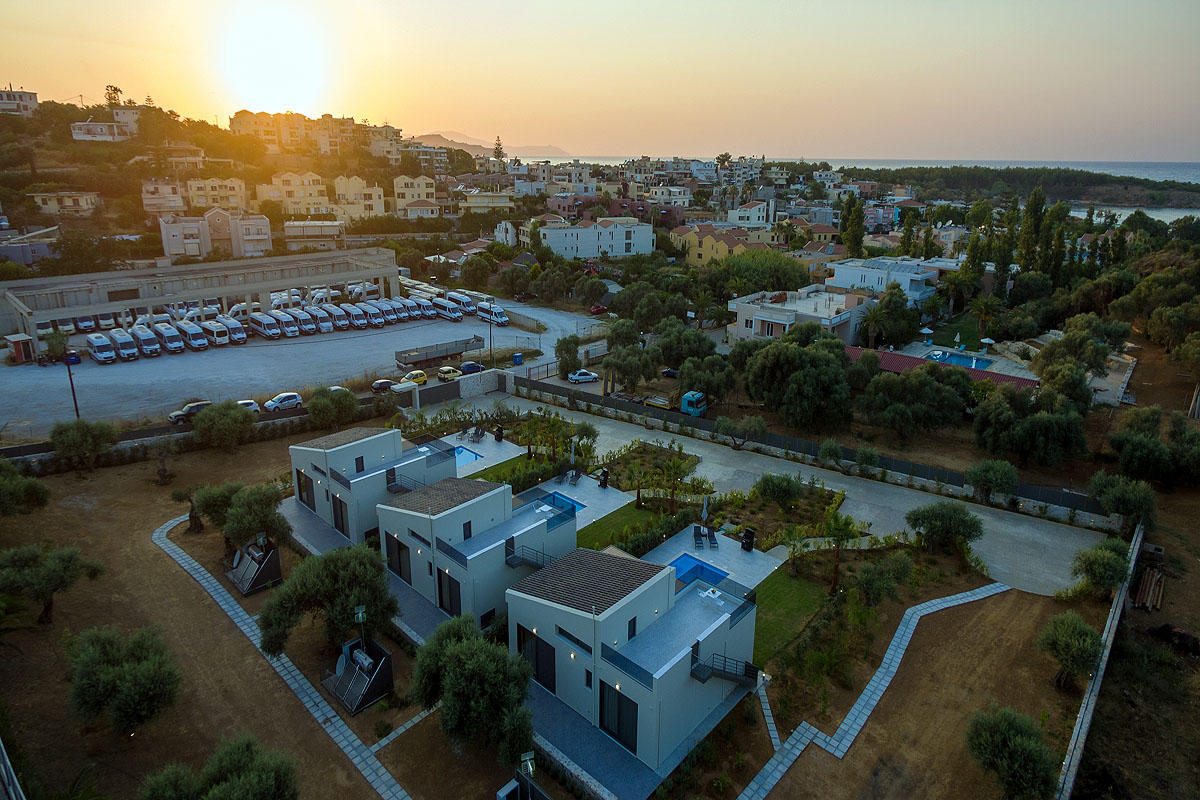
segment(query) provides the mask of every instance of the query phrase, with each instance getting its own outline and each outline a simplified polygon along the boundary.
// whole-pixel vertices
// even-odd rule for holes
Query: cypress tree
[[[1026,202],[1021,224],[1020,241],[1017,253],[1018,262],[1024,271],[1035,268],[1037,262],[1038,244],[1042,237],[1041,225],[1045,211],[1045,194],[1040,186],[1033,190]]]

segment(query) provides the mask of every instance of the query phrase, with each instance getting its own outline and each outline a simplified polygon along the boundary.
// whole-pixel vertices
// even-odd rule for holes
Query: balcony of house
[[[395,494],[411,491],[424,486],[424,481],[401,474],[400,469],[424,460],[425,470],[455,458],[454,447],[435,439],[404,450],[398,458],[390,459],[381,459],[379,463],[365,465],[364,471],[350,475],[344,472],[331,472],[329,477],[344,487],[353,490],[354,483],[375,477],[381,473],[385,473],[388,491]]]

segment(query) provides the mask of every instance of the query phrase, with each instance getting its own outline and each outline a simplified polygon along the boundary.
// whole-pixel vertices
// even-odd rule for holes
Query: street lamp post
[[[67,369],[76,418],[80,419],[80,413],[75,389],[73,381],[73,375],[69,356],[64,351],[64,360]]]

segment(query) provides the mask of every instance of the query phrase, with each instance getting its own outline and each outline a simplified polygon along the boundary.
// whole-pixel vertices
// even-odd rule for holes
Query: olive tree
[[[1148,528],[1153,527],[1156,517],[1156,501],[1154,491],[1146,481],[1133,480],[1124,476],[1110,475],[1103,469],[1094,474],[1089,484],[1089,494],[1100,503],[1107,514],[1119,514],[1123,519],[1127,530],[1132,531],[1140,521]]]
[[[578,353],[581,342],[580,337],[574,334],[561,337],[555,343],[554,352],[557,363],[558,376],[562,379],[566,379],[568,375],[582,368],[582,361]]]
[[[1010,462],[1000,459],[986,459],[973,464],[965,473],[966,482],[972,486],[983,503],[990,503],[993,493],[1010,494],[1015,492],[1019,483],[1017,470]]]
[[[182,680],[182,673],[158,632],[150,628],[142,628],[125,637],[115,628],[93,628],[82,633],[73,641],[69,649],[72,673],[71,702],[77,713],[87,721],[108,712],[114,729],[122,733],[131,733],[174,703]]]
[[[232,555],[232,551],[255,539],[261,534],[272,540],[285,540],[291,533],[291,525],[278,510],[281,499],[279,488],[269,483],[241,487],[232,497],[225,515],[224,533],[228,555]]]
[[[105,422],[93,422],[83,419],[77,419],[69,422],[60,421],[53,424],[49,437],[50,441],[55,451],[73,465],[90,471],[94,471],[97,458],[110,450],[117,440],[117,432],[114,426]]]
[[[993,705],[987,712],[977,712],[969,724],[965,735],[967,750],[984,771],[994,773],[1000,785],[1005,798],[1026,798],[1030,800],[1042,800],[1051,796],[1056,785],[1058,770],[1057,760],[1043,739],[1041,732],[1033,720],[1009,707],[998,707]]]
[[[308,414],[314,426],[320,429],[336,430],[354,421],[359,411],[359,404],[357,396],[348,390],[339,389],[334,391],[323,388],[315,391],[307,401]]]
[[[1059,668],[1054,680],[1058,689],[1067,689],[1074,686],[1078,677],[1090,672],[1098,663],[1103,647],[1102,639],[1098,631],[1089,625],[1075,612],[1069,611],[1051,618],[1036,638],[1038,649],[1054,658],[1058,663]]]
[[[1081,579],[1080,589],[1094,593],[1101,599],[1107,599],[1111,594],[1125,579],[1128,569],[1128,546],[1123,540],[1110,537],[1091,548],[1077,552],[1072,562],[1072,574]]]
[[[38,620],[39,624],[53,624],[54,595],[71,587],[81,578],[96,579],[104,572],[103,564],[96,560],[85,557],[77,546],[52,549],[35,545],[27,545],[0,552],[0,594],[22,596],[43,604]]]
[[[968,543],[982,537],[983,530],[981,518],[969,511],[964,503],[950,501],[941,501],[906,512],[905,519],[908,526],[916,532],[918,540],[929,553],[953,545],[960,537]]]
[[[50,490],[45,484],[35,478],[22,475],[9,459],[0,459],[0,517],[21,514],[28,514],[34,509],[44,507],[49,500]]]
[[[234,400],[227,400],[206,407],[193,420],[193,432],[200,443],[215,447],[219,447],[229,452],[235,452],[238,445],[250,438],[255,422],[255,413],[249,409],[239,405]]]
[[[289,756],[263,749],[255,738],[244,735],[223,740],[198,774],[183,763],[173,763],[146,777],[140,789],[137,800],[216,800],[220,798],[254,798],[258,800],[299,800],[299,791],[295,763]]]
[[[728,437],[735,449],[740,449],[751,438],[760,438],[766,435],[768,431],[767,423],[761,416],[753,415],[734,420],[723,416],[715,420],[714,433]]]

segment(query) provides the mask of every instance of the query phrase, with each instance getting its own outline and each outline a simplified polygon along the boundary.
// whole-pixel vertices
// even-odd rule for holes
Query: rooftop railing
[[[648,689],[653,690],[654,686],[654,677],[650,672],[619,652],[607,644],[601,644],[601,655],[602,659]]]

